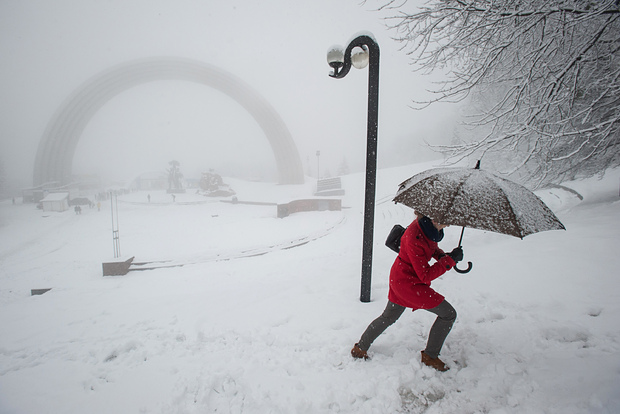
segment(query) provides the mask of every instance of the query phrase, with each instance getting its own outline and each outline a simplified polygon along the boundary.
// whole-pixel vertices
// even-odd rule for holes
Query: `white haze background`
[[[23,1],[0,1],[0,90],[0,126],[0,153],[11,182],[18,186],[31,186],[34,158],[39,140],[59,105],[81,84],[110,67],[143,57],[174,56],[204,61],[237,76],[260,93],[274,107],[288,127],[299,150],[305,173],[316,177],[316,150],[321,150],[320,165],[321,175],[335,175],[344,159],[353,171],[363,170],[365,161],[368,70],[354,70],[342,81],[328,77],[327,49],[334,44],[346,45],[357,32],[371,31],[381,47],[379,145],[378,161],[381,166],[406,164],[429,156],[422,139],[435,142],[451,135],[451,107],[442,108],[439,114],[415,112],[408,107],[412,99],[424,96],[429,80],[411,72],[407,58],[385,28],[380,13],[372,12],[380,2],[370,1],[363,5],[355,0],[326,0],[295,2],[281,0],[249,1],[212,0],[150,1],[93,0]],[[227,96],[204,85],[178,81],[159,81],[131,88],[109,101],[92,119],[84,131],[74,157],[74,173],[98,173],[107,178],[127,180],[144,171],[164,170],[172,159],[178,160],[186,177],[195,177],[212,167],[224,174],[275,180],[274,156],[262,131],[241,106]]]

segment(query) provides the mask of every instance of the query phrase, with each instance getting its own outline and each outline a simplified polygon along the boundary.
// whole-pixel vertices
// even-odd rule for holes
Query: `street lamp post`
[[[371,35],[360,35],[351,41],[344,52],[342,47],[336,46],[329,49],[327,56],[327,60],[333,71],[330,76],[339,79],[344,78],[352,66],[361,69],[369,65],[368,102],[367,135],[366,172],[365,206],[364,217],[361,287],[360,301],[365,302],[370,302],[372,264],[375,196],[376,188],[377,142],[378,121],[379,51],[379,46]]]

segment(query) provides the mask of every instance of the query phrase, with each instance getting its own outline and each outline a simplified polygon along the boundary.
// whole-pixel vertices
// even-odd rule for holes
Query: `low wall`
[[[303,199],[301,200],[295,200],[285,204],[277,204],[277,217],[282,218],[294,213],[308,211],[341,211],[341,199]]]
[[[102,263],[103,272],[103,276],[122,276],[127,274],[132,263],[134,259],[134,256],[126,260],[121,261]]]

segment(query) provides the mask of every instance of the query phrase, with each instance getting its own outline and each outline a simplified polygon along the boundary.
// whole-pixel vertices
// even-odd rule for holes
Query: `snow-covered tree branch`
[[[470,100],[477,111],[469,117],[471,136],[452,145],[435,147],[453,160],[469,157],[486,157],[488,161],[503,157],[504,172],[518,174],[535,186],[581,176],[592,176],[620,163],[620,0],[432,0],[414,12],[404,12],[406,1],[391,0],[383,8],[394,12],[388,23],[411,57],[416,70],[428,72],[441,68],[447,73],[446,79],[433,91],[433,97],[425,102],[414,102],[414,107],[423,108],[436,102]]]

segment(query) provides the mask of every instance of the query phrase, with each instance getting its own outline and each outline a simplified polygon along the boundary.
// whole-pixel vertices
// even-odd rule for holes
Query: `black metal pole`
[[[361,35],[356,38],[348,45],[344,54],[344,65],[340,68],[334,67],[334,73],[329,75],[336,78],[344,78],[348,73],[351,66],[351,53],[354,47],[368,47],[369,58],[368,108],[367,131],[366,178],[362,259],[361,286],[360,301],[365,302],[370,302],[371,294],[371,284],[374,226],[375,199],[376,189],[377,143],[378,120],[379,84],[379,47],[373,38],[367,35]]]

